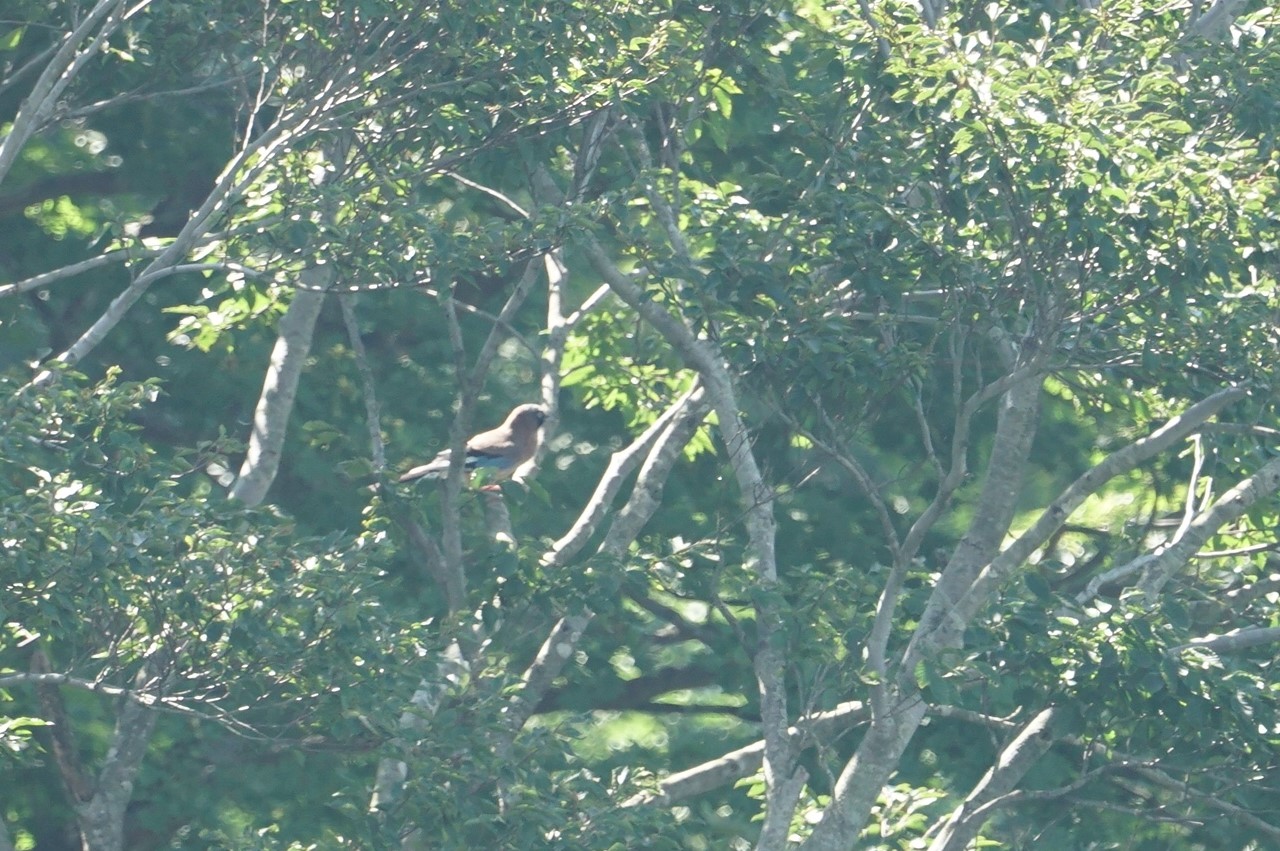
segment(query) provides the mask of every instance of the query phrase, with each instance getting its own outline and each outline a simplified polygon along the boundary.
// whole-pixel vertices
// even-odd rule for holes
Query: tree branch
[[[1248,809],[1231,803],[1215,795],[1200,791],[1187,782],[1178,780],[1159,770],[1144,766],[1134,767],[1135,773],[1155,785],[1175,792],[1183,796],[1197,800],[1206,806],[1238,820],[1253,830],[1275,842],[1280,842],[1280,827],[1264,821]]]
[[[376,393],[376,383],[368,360],[355,310],[357,299],[355,294],[347,293],[339,295],[338,299],[361,382],[362,393],[366,412],[366,423],[369,435],[371,458],[375,473],[381,478],[386,468],[385,445],[382,436],[380,422],[380,408]]]
[[[72,725],[57,685],[38,682],[35,687],[44,717],[49,723],[53,757],[63,783],[73,805],[86,802],[93,796],[93,784],[84,770]],[[38,648],[32,655],[30,668],[33,674],[43,675],[52,674],[47,656]]]
[[[1249,627],[1232,630],[1222,635],[1210,635],[1199,637],[1186,644],[1175,646],[1165,652],[1172,657],[1186,650],[1202,649],[1218,653],[1236,653],[1262,645],[1280,642],[1280,627]]]
[[[1157,786],[1175,791],[1184,797],[1197,799],[1209,807],[1239,819],[1254,830],[1273,839],[1280,839],[1280,828],[1262,820],[1248,810],[1209,793],[1202,792],[1184,781],[1178,780],[1145,761],[1130,755],[1115,752],[1110,744],[1091,740],[1083,740],[1075,736],[1063,736],[1060,741],[1110,763],[1104,771],[1128,770]],[[931,708],[931,713],[944,717],[951,717],[1001,730],[1012,730],[1015,726],[1011,721],[949,706],[939,706]],[[985,813],[995,807],[1064,794],[1082,786],[1079,780],[1062,789],[1043,792],[1011,792],[1004,796],[989,801],[980,808]],[[1099,769],[1091,774],[1101,774],[1105,769]]]
[[[627,446],[614,452],[591,497],[580,513],[572,528],[553,544],[543,557],[543,564],[552,567],[562,567],[572,559],[595,533],[626,478],[638,465],[642,456],[677,420],[692,421],[692,428],[702,421],[693,417],[694,412],[705,417],[704,394],[700,385],[696,383],[680,397],[639,436]]]
[[[916,665],[944,648],[960,645],[964,629],[948,619],[952,605],[968,588],[980,567],[996,552],[1011,523],[1038,417],[1041,380],[1035,380],[1041,373],[1035,359],[1019,368],[1011,363],[1007,374],[969,399],[975,407],[987,393],[1003,392],[1004,398],[976,514],[943,571],[903,657],[896,679],[884,684],[882,696],[873,702],[873,719],[858,748],[842,769],[823,817],[803,846],[807,851],[839,851],[855,841],[864,826],[877,797],[928,710],[914,681]]]
[[[622,807],[646,805],[669,806],[735,782],[758,772],[763,762],[765,743],[761,740],[688,769],[670,775],[659,783],[658,792],[640,792],[623,802]],[[786,732],[796,751],[816,741],[826,739],[869,718],[869,709],[862,701],[850,701],[828,710],[802,717]]]
[[[289,307],[280,321],[277,340],[273,349],[254,417],[254,422],[245,459],[230,493],[230,497],[251,506],[260,505],[275,478],[283,450],[283,446],[301,375],[309,353],[315,325],[325,298],[324,289],[296,289]],[[327,265],[304,270],[300,276],[311,286],[332,282],[332,267]]]
[[[766,742],[765,776],[768,789],[766,807],[785,807],[784,798],[776,797],[795,766],[785,732],[789,725],[784,683],[786,663],[781,635],[782,623],[777,601],[772,598],[778,580],[775,547],[776,520],[773,515],[773,491],[764,481],[751,449],[749,434],[741,418],[732,379],[715,343],[697,337],[689,327],[647,296],[633,280],[618,269],[591,234],[584,235],[582,247],[595,268],[613,291],[659,332],[688,365],[699,373],[719,422],[719,429],[726,443],[728,459],[737,480],[749,542],[749,563],[763,592],[757,604],[758,643],[754,657]]]
[[[521,677],[522,687],[503,711],[508,727],[512,734],[522,729],[563,669],[568,660],[572,656],[583,633],[594,617],[594,613],[586,611],[578,614],[563,617],[554,625],[532,662]]]
[[[1048,708],[1035,715],[1002,751],[996,761],[961,804],[956,807],[944,821],[941,830],[929,847],[929,851],[964,851],[976,837],[988,815],[981,810],[985,804],[1011,792],[1035,763],[1054,743],[1048,729],[1055,710]]]
[[[1165,585],[1223,525],[1240,517],[1255,503],[1280,489],[1280,458],[1275,458],[1222,495],[1209,509],[1200,513],[1187,525],[1185,534],[1174,543],[1158,550],[1142,562],[1142,574],[1137,587],[1152,605]]]
[[[168,273],[206,233],[210,223],[216,215],[226,210],[233,201],[307,125],[307,116],[291,116],[277,120],[260,138],[233,158],[204,202],[189,218],[179,233],[125,289],[113,299],[104,312],[67,350],[56,356],[55,362],[74,366],[99,344],[154,282]],[[31,382],[36,386],[43,386],[53,381],[55,373],[47,369],[40,372]]]
[[[1038,418],[1041,380],[1035,380],[1037,372],[1029,371],[1020,373],[1018,381],[998,382],[1006,385],[1005,402],[998,416],[996,432],[976,514],[964,536],[956,546],[930,598],[905,654],[901,676],[913,678],[915,664],[938,648],[958,646],[968,619],[959,617],[954,610],[957,604],[972,587],[980,570],[997,552],[1011,524]],[[1016,372],[1005,377],[1012,379]],[[971,402],[981,395],[976,393]]]
[[[1243,398],[1248,392],[1242,388],[1230,388],[1218,392],[1197,403],[1173,418],[1147,436],[1112,453],[1075,480],[1044,510],[1033,524],[981,571],[957,615],[964,623],[1009,574],[1020,566],[1059,529],[1085,500],[1113,478],[1125,474],[1193,432],[1228,405]]]
[[[651,448],[627,502],[619,512],[597,551],[613,561],[621,557],[661,503],[661,492],[667,478],[703,416],[701,410],[671,420]],[[562,618],[552,629],[534,661],[522,676],[523,687],[506,710],[509,728],[514,732],[522,728],[568,660],[595,613],[585,611],[579,614]],[[555,563],[555,548],[543,556],[543,563]]]
[[[133,793],[133,785],[146,752],[157,718],[157,713],[151,708],[131,699],[120,704],[116,722],[101,769],[98,773],[92,798],[75,807],[84,847],[98,851],[119,851],[123,848],[124,817]],[[159,660],[153,656],[145,662],[135,678],[135,689],[140,690],[165,678]]]
[[[80,23],[62,38],[62,43],[37,80],[19,108],[9,132],[0,143],[0,182],[4,181],[23,147],[41,129],[52,114],[64,91],[84,65],[97,54],[102,43],[124,21],[120,12],[124,0],[99,0]],[[93,41],[86,47],[80,47],[92,35]]]

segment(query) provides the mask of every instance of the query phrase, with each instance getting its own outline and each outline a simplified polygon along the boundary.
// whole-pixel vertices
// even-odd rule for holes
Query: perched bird
[[[538,441],[538,431],[546,418],[546,410],[535,404],[523,404],[511,411],[502,425],[471,437],[466,444],[465,470],[488,469],[494,471],[498,479],[508,478],[522,464],[528,461],[535,453]],[[440,478],[446,475],[450,465],[451,453],[447,448],[429,462],[411,469],[399,477],[399,482],[409,482],[424,478]]]

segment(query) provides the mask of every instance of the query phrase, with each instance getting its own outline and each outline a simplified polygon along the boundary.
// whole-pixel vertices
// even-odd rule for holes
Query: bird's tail
[[[449,458],[438,458],[430,462],[410,469],[399,477],[398,481],[402,483],[425,479],[441,478],[446,475],[449,467]]]

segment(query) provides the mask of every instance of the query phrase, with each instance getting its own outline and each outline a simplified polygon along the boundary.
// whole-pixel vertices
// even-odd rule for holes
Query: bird
[[[535,404],[522,404],[513,409],[500,426],[473,436],[467,441],[464,468],[468,472],[480,469],[492,470],[498,480],[509,478],[519,466],[533,457],[537,447],[539,429],[546,419],[548,413],[542,406]],[[427,478],[441,478],[448,474],[452,452],[446,448],[427,463],[412,468],[399,477],[398,482],[405,483]]]

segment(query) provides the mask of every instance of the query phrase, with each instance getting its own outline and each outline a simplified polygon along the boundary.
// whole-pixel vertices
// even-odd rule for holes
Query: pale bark
[[[1280,642],[1280,627],[1251,627],[1242,629],[1236,629],[1222,635],[1210,635],[1197,638],[1186,644],[1171,648],[1167,652],[1172,656],[1184,650],[1204,650],[1216,653],[1233,653],[1240,652],[1260,646]]]
[[[42,273],[13,283],[0,286],[0,298],[17,295],[51,285],[57,281],[72,277],[99,267],[115,263],[123,263],[136,256],[136,253],[128,249],[115,249],[85,260]]]
[[[123,21],[124,0],[99,0],[78,25],[63,37],[62,42],[20,106],[10,131],[0,143],[0,183],[6,178],[21,150],[33,136],[41,130],[52,115],[61,96],[84,65],[98,54],[101,45]]]
[[[929,851],[965,851],[976,837],[989,813],[981,811],[985,805],[1012,791],[1035,763],[1053,743],[1048,729],[1054,713],[1052,708],[1039,712],[1001,752],[995,765],[989,769],[962,803],[947,816],[939,833],[929,847]]]
[[[84,851],[123,851],[125,814],[133,794],[133,786],[152,735],[157,718],[157,711],[136,701],[120,702],[117,718],[103,762],[95,780],[92,798],[74,805]],[[158,666],[152,659],[139,671],[135,684],[139,689],[157,677]]]
[[[1111,480],[1130,471],[1191,434],[1228,405],[1245,397],[1248,393],[1240,388],[1231,388],[1211,395],[1170,420],[1147,436],[1112,453],[1072,482],[1011,545],[985,565],[970,589],[950,606],[957,622],[966,623],[987,600],[994,591],[1063,525],[1082,504]]]
[[[1082,605],[1096,597],[1103,586],[1128,580],[1138,574],[1137,588],[1146,597],[1148,606],[1153,606],[1165,584],[1191,561],[1210,538],[1224,525],[1241,516],[1256,502],[1280,490],[1280,459],[1274,459],[1251,476],[1240,482],[1205,510],[1198,513],[1179,530],[1179,537],[1093,578],[1084,591],[1077,595],[1076,602]]]
[[[1008,383],[999,415],[991,454],[975,516],[944,569],[906,651],[895,679],[878,687],[879,696],[872,702],[873,720],[851,759],[844,766],[823,817],[803,846],[807,851],[836,851],[850,847],[861,833],[883,786],[887,783],[927,710],[914,679],[917,664],[934,657],[942,650],[961,646],[964,624],[949,619],[950,608],[969,588],[981,567],[995,555],[1011,524],[1038,418],[1041,378],[1037,372],[1011,368]]]
[[[765,745],[763,739],[687,769],[670,775],[661,781],[656,792],[644,792],[633,796],[623,803],[624,808],[651,804],[666,806],[692,798],[714,789],[729,786],[738,780],[755,775],[762,766]],[[799,719],[796,724],[788,729],[787,734],[797,751],[819,741],[831,738],[857,724],[865,722],[870,714],[866,704],[860,701],[849,701],[829,710],[817,712]]]
[[[459,643],[454,641],[437,657],[433,676],[422,680],[409,702],[409,706],[401,715],[397,725],[403,733],[412,736],[420,736],[425,733],[445,694],[470,674],[470,667],[465,658]],[[393,758],[383,758],[378,765],[369,807],[370,812],[389,810],[400,800],[408,773],[408,762]],[[420,837],[416,829],[410,828],[401,844],[404,849],[415,848]]]
[[[977,511],[965,534],[956,546],[931,596],[905,656],[901,676],[912,677],[915,663],[943,647],[958,647],[967,621],[955,616],[955,607],[970,589],[982,569],[997,553],[1011,525],[1038,419],[1039,399],[1043,378],[1027,375],[1006,393],[999,417],[986,475],[977,503]]]
[[[239,195],[293,139],[296,132],[307,122],[299,118],[293,127],[278,122],[255,142],[236,155],[226,167],[214,188],[199,208],[190,216],[180,232],[110,304],[94,323],[67,349],[55,357],[55,362],[73,366],[90,353],[123,318],[154,282],[166,276],[206,234],[215,217],[222,214]],[[33,385],[42,386],[54,381],[55,373],[45,368],[33,380]]]
[[[1186,527],[1185,534],[1172,543],[1143,559],[1142,573],[1137,586],[1147,599],[1148,605],[1153,605],[1164,586],[1174,575],[1188,564],[1193,556],[1223,526],[1241,516],[1258,501],[1280,491],[1280,458],[1276,458],[1226,492],[1206,510],[1198,514]]]
[[[662,490],[681,453],[706,414],[695,394],[694,398],[682,397],[668,410],[675,413],[665,424],[659,436],[654,440],[627,501],[617,514],[597,552],[611,562],[620,558],[660,506]],[[534,661],[522,675],[523,686],[505,710],[509,728],[514,732],[522,728],[572,655],[585,630],[594,616],[594,612],[584,611],[560,619],[551,630]],[[556,552],[554,548],[543,556],[543,564],[555,564]],[[642,444],[650,439],[647,432],[632,445]]]
[[[598,550],[600,554],[611,560],[620,560],[661,505],[662,495],[667,480],[683,450],[708,414],[701,387],[696,387],[688,396],[688,403],[682,405],[683,397],[672,406],[678,411],[656,441],[641,467],[629,498],[617,512]]]
[[[303,271],[301,278],[306,287],[296,289],[289,307],[280,321],[277,340],[272,353],[255,413],[246,456],[230,494],[232,498],[253,506],[261,503],[275,478],[283,451],[283,446],[301,375],[309,354],[315,325],[326,295],[325,287],[332,281],[330,267],[323,266]]]
[[[854,846],[882,789],[895,770],[910,740],[926,714],[927,707],[918,694],[912,693],[889,707],[887,712],[873,720],[853,756],[845,765],[833,790],[831,802],[823,811],[821,820],[801,847],[807,851],[846,851]]]
[[[1224,40],[1229,36],[1230,28],[1238,14],[1247,7],[1245,0],[1214,0],[1210,7],[1192,22],[1188,30],[1188,35],[1213,40]]]
[[[627,478],[635,469],[652,446],[677,418],[694,419],[686,414],[692,409],[698,411],[698,419],[691,424],[695,428],[706,410],[701,399],[704,394],[699,386],[695,385],[667,409],[641,435],[628,445],[614,452],[592,495],[588,500],[571,529],[555,542],[543,558],[543,563],[550,567],[563,567],[581,550],[595,533]]]
[[[572,656],[584,632],[594,618],[594,612],[584,611],[578,614],[563,617],[557,621],[542,644],[534,660],[521,676],[522,687],[504,710],[507,725],[513,734],[521,729],[531,716],[538,703],[546,693]]]
[[[750,435],[742,419],[731,374],[715,342],[699,338],[687,324],[647,296],[633,280],[619,270],[594,238],[588,235],[583,238],[583,249],[595,268],[612,290],[660,333],[685,362],[699,374],[718,419],[718,427],[725,442],[728,459],[738,485],[748,539],[748,567],[755,573],[761,592],[756,606],[758,639],[753,655],[766,745],[764,768],[766,784],[766,833],[776,835],[771,818],[789,822],[795,803],[786,784],[795,768],[795,756],[786,734],[789,724],[785,686],[786,659],[779,606],[773,595],[777,593],[778,579],[775,546],[776,521],[773,513],[773,491],[764,481],[751,448]]]

